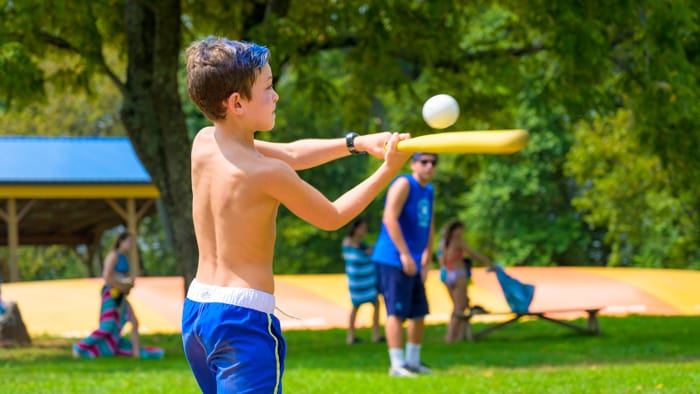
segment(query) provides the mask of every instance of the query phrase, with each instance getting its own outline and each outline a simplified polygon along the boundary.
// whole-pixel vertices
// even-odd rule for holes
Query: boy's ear
[[[242,112],[243,107],[241,101],[242,101],[242,97],[241,96],[238,92],[233,92],[227,99],[227,103],[226,103],[229,110],[235,113],[240,113],[241,110]]]

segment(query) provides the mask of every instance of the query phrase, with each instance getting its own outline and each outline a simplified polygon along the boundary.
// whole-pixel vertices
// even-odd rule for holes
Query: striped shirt
[[[355,307],[367,302],[374,303],[377,299],[377,282],[376,269],[366,252],[366,245],[362,244],[359,248],[351,245],[344,245],[342,249],[351,300]]]

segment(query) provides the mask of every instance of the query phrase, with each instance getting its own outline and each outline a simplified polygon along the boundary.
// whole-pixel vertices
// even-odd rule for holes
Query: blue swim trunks
[[[185,354],[188,362],[203,393],[282,393],[281,385],[286,347],[281,331],[280,322],[274,315],[275,300],[273,295],[255,289],[222,287],[203,284],[193,280],[185,300],[182,321],[182,336]]]

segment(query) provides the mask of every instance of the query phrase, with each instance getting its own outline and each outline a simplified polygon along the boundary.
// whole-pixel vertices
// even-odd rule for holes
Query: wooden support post
[[[95,266],[95,257],[97,252],[100,248],[100,244],[103,233],[102,227],[98,227],[98,230],[96,230],[92,237],[92,241],[87,245],[87,252],[86,263],[88,268],[88,272],[91,277],[98,277],[102,275],[102,268],[101,261],[97,268]]]
[[[135,199],[129,198],[127,201],[127,228],[130,234],[132,234],[134,245],[130,252],[129,258],[130,264],[130,272],[132,277],[135,278],[139,277],[140,273],[140,264],[138,252],[138,223],[139,219],[137,216]]]
[[[0,207],[0,218],[4,221],[7,228],[9,230],[9,219],[8,215],[2,207]],[[0,279],[2,278],[3,269],[2,265],[4,264],[0,264]],[[9,253],[9,241],[8,243],[8,255]],[[2,259],[0,259],[0,263],[1,263],[2,263]],[[9,238],[9,231],[8,232],[8,240]],[[8,267],[9,265],[9,260],[8,262]]]
[[[7,200],[7,210],[6,214],[7,218],[8,236],[8,244],[9,256],[8,261],[10,277],[10,281],[15,282],[19,281],[19,275],[17,251],[19,242],[18,227],[18,221],[16,201],[13,197]]]
[[[145,214],[153,201],[148,201],[137,211],[136,201],[133,197],[126,200],[126,209],[122,208],[118,203],[110,199],[105,200],[126,222],[127,231],[134,236],[135,245],[129,255],[130,267],[130,272],[133,277],[138,277],[140,274],[140,264],[137,246],[138,230],[138,225],[141,219]]]
[[[10,197],[7,201],[7,211],[5,211],[0,208],[0,217],[5,221],[7,226],[8,248],[8,262],[10,274],[9,280],[14,282],[19,281],[19,273],[17,251],[19,244],[19,232],[18,227],[20,222],[34,204],[36,200],[30,200],[22,209],[18,214],[17,209],[17,204],[16,199]]]

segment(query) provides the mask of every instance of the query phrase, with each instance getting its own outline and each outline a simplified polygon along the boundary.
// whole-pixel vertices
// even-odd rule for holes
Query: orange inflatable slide
[[[531,310],[539,311],[569,309],[602,308],[601,315],[647,314],[654,315],[700,315],[700,271],[656,269],[577,267],[506,267],[507,273],[525,283],[533,284],[536,288]],[[17,302],[31,336],[42,335],[80,337],[89,334],[98,324],[99,296],[102,280],[98,278],[9,283],[2,284],[2,300]],[[277,316],[281,319],[283,329],[319,329],[346,326],[350,303],[345,276],[341,274],[317,275],[276,275]],[[181,277],[145,277],[140,279],[129,297],[139,319],[142,333],[177,333],[180,329],[181,310],[184,297],[184,285]],[[473,284],[468,289],[472,302],[495,312],[506,312],[508,308],[495,274],[487,272],[484,268],[475,268],[473,274]],[[429,276],[426,285],[431,312],[427,319],[427,323],[445,323],[451,312],[450,300],[437,274],[434,270]],[[370,320],[371,307],[362,306],[358,318],[359,326],[367,326]],[[582,317],[572,313],[571,318]]]

